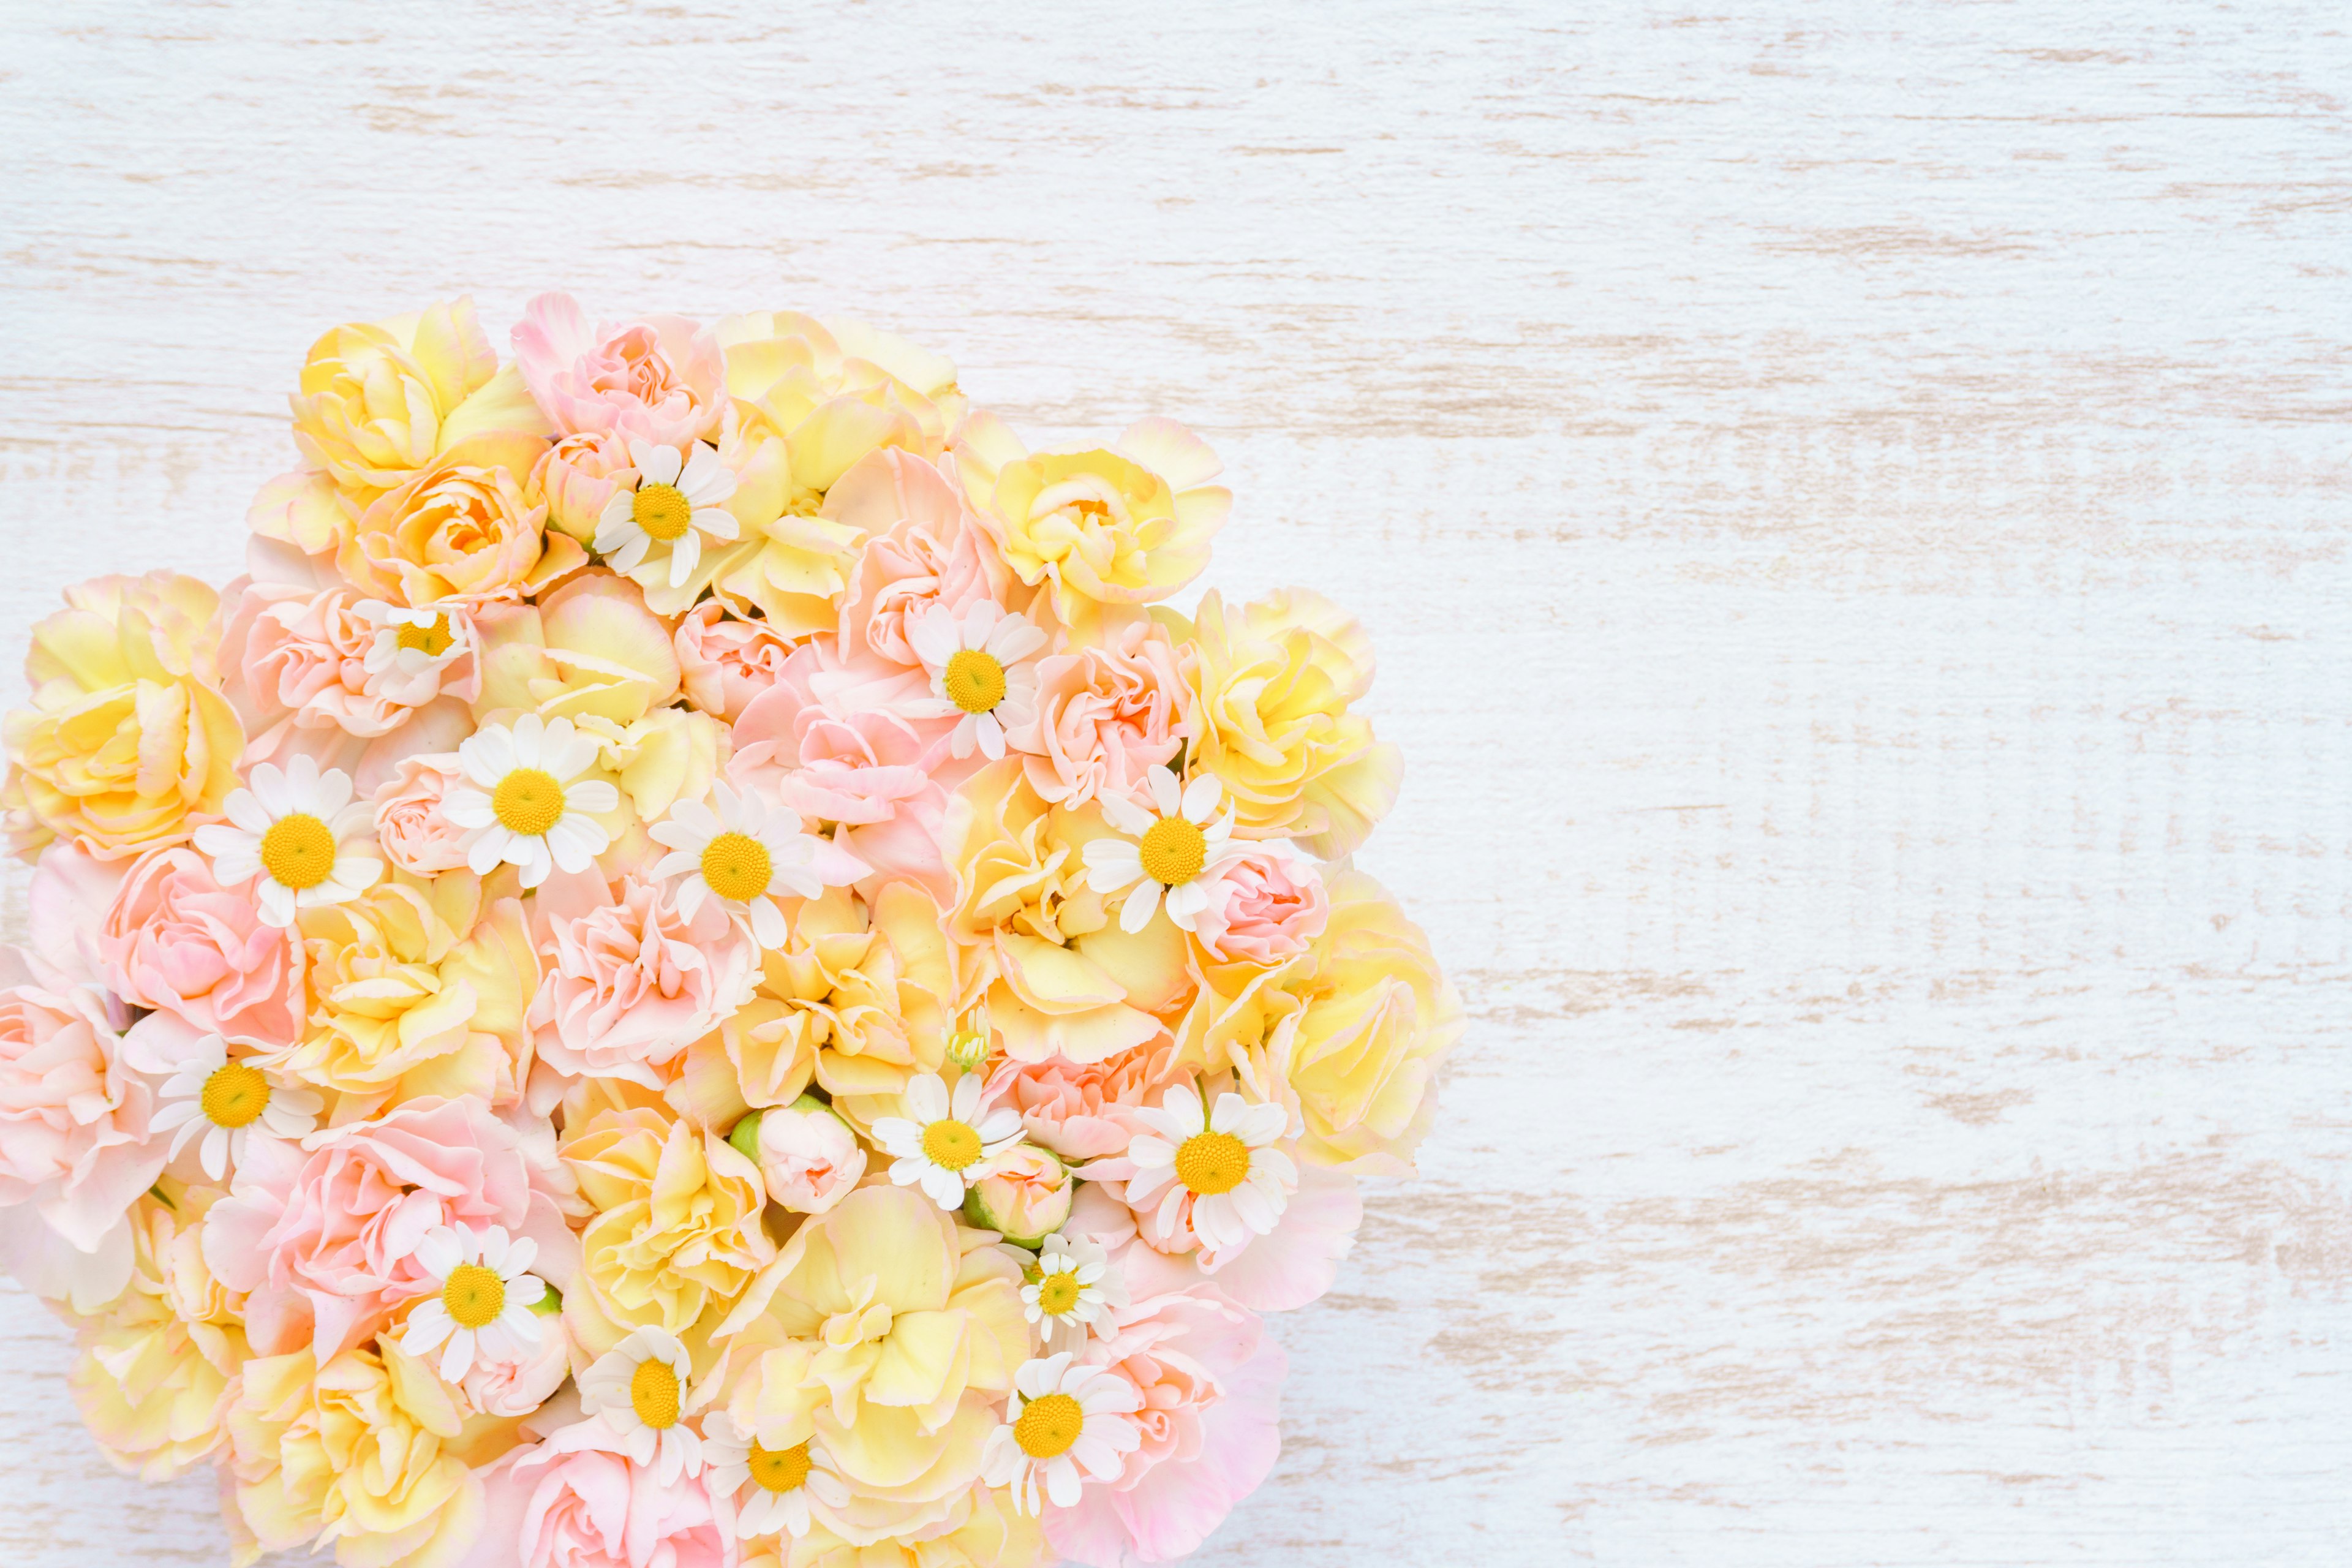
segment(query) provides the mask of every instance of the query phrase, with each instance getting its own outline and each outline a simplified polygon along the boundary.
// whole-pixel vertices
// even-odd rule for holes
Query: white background
[[[499,337],[531,292],[568,286],[597,313],[787,307],[859,313],[955,356],[969,391],[1044,440],[1172,415],[1217,445],[1239,497],[1211,578],[1234,592],[1306,581],[1360,611],[1383,657],[1374,711],[1410,758],[1404,798],[1362,859],[1424,919],[1473,1015],[1418,1184],[1379,1196],[1336,1294],[1278,1329],[1294,1359],[1281,1467],[1200,1559],[1213,1565],[2337,1563],[2352,1540],[2347,886],[2352,541],[2352,43],[2341,6],[2060,3],[1703,7],[1178,5],[1032,7],[191,3],[5,0],[0,19],[0,625],[12,639],[75,578],[159,565],[230,575],[249,493],[290,461],[282,396],[319,331],[470,289]],[[218,1562],[208,1483],[151,1489],[112,1475],[70,1415],[65,1333],[13,1293],[0,1297],[0,1558],[47,1568]]]

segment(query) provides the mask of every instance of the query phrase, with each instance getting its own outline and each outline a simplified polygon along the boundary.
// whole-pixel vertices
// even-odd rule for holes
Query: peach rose
[[[618,1078],[658,1090],[665,1081],[657,1072],[746,1001],[760,973],[758,952],[746,930],[719,900],[704,900],[691,920],[679,915],[672,889],[630,877],[612,901],[586,907],[567,897],[572,884],[550,884],[539,900],[551,928],[546,944],[548,976],[530,1007],[540,1063],[565,1077]]]
[[[541,1310],[537,1315],[540,1337],[537,1347],[519,1361],[504,1362],[478,1357],[457,1389],[472,1412],[499,1419],[514,1419],[531,1415],[549,1400],[570,1374],[570,1342],[558,1313]],[[553,1298],[542,1296],[541,1304],[543,1308]]]
[[[633,484],[636,476],[625,437],[608,431],[565,435],[541,455],[530,471],[526,489],[527,499],[546,503],[548,525],[587,545],[592,544],[601,514],[613,494],[625,484]]]
[[[990,1161],[967,1192],[963,1214],[974,1226],[1000,1233],[1006,1240],[1024,1247],[1037,1247],[1070,1216],[1076,1184],[1065,1164],[1052,1153],[1024,1142]]]
[[[536,402],[563,434],[610,432],[672,447],[717,435],[723,408],[726,369],[719,340],[708,330],[674,316],[649,317],[625,325],[600,324],[593,329],[575,299],[552,291],[532,299],[511,335],[517,364]]]
[[[730,1520],[720,1516],[700,1480],[681,1475],[664,1486],[652,1468],[635,1466],[623,1453],[624,1443],[598,1419],[567,1427],[544,1442],[514,1451],[483,1475],[488,1493],[487,1523],[468,1553],[457,1561],[455,1568],[730,1568],[736,1560]]]
[[[959,616],[976,600],[1006,605],[1012,579],[992,541],[960,494],[936,466],[909,452],[886,447],[863,458],[841,478],[828,496],[828,513],[870,534],[841,606],[838,637],[850,658],[870,655],[892,664],[913,667],[922,663],[906,635],[909,621],[937,604]]]
[[[1047,802],[1073,808],[1107,795],[1144,802],[1146,772],[1154,765],[1169,764],[1183,749],[1190,694],[1178,669],[1177,652],[1166,631],[1152,622],[1138,620],[1106,629],[1103,643],[1081,646],[1037,662],[1034,722],[1009,731],[1008,742],[1022,752],[1031,785]]]
[[[22,1205],[79,1253],[94,1255],[129,1239],[122,1222],[134,1198],[153,1184],[164,1165],[165,1145],[148,1131],[154,1097],[150,1083],[121,1061],[121,1023],[107,998],[13,947],[0,947],[0,1208]]]
[[[528,500],[521,484],[546,444],[532,436],[500,435],[478,438],[446,452],[429,468],[370,504],[349,531],[337,553],[336,565],[349,583],[395,605],[423,609],[455,599],[473,603],[519,599],[537,592],[586,563],[586,552],[574,539],[544,530],[545,503]]]
[[[516,1130],[476,1100],[427,1099],[404,1103],[372,1121],[344,1126],[308,1152],[273,1140],[254,1140],[233,1180],[230,1197],[207,1213],[203,1245],[205,1261],[225,1286],[247,1292],[247,1332],[257,1354],[282,1354],[303,1347],[329,1359],[386,1328],[398,1304],[436,1288],[412,1256],[417,1241],[430,1229],[447,1225],[498,1226],[536,1240],[546,1257],[577,1253],[570,1232]]]
[[[1274,965],[1304,951],[1325,930],[1330,906],[1319,874],[1313,864],[1277,842],[1246,845],[1224,862],[1220,875],[1209,883],[1209,902],[1196,919],[1195,934],[1213,962]]]
[[[247,763],[272,758],[302,729],[372,740],[405,725],[420,708],[444,695],[468,701],[479,686],[471,626],[462,615],[448,617],[437,626],[445,641],[436,655],[413,674],[397,662],[401,628],[362,610],[360,594],[345,586],[316,590],[289,584],[255,583],[247,586],[231,609],[222,647],[225,693],[237,708],[247,734]]]
[[[247,884],[223,889],[205,857],[185,847],[149,852],[132,864],[98,925],[97,955],[111,986],[126,1002],[178,1017],[195,1031],[261,1047],[281,1047],[299,1037],[304,1015],[304,959],[299,931],[264,924]]]
[[[1032,1063],[1006,1061],[992,1076],[989,1091],[1020,1111],[1029,1138],[1066,1159],[1079,1161],[1122,1155],[1139,1124],[1130,1113],[1159,1101],[1160,1090],[1183,1074],[1173,1043],[1163,1039],[1081,1067],[1058,1058]]]
[[[449,822],[440,809],[446,793],[463,778],[457,752],[443,752],[409,757],[399,763],[394,776],[376,791],[374,821],[378,841],[394,866],[416,875],[429,877],[463,869],[467,863],[464,831]]]
[[[730,723],[737,722],[749,704],[774,684],[793,647],[763,621],[731,617],[719,601],[713,599],[695,606],[682,616],[672,637],[685,695],[698,708]]]
[[[756,1155],[770,1199],[794,1212],[814,1215],[829,1212],[856,1186],[866,1169],[866,1151],[842,1118],[814,1096],[803,1095],[791,1104],[757,1112]]]

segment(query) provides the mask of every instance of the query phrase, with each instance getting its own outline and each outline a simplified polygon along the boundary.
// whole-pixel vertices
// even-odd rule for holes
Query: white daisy
[[[719,504],[733,495],[738,481],[709,443],[696,441],[690,457],[683,457],[677,447],[633,439],[627,444],[639,479],[634,489],[616,489],[600,515],[593,545],[617,573],[633,576],[655,550],[667,550],[667,584],[674,589],[686,585],[698,563],[704,536],[722,542],[738,538],[738,521]],[[657,570],[664,558],[655,554],[653,564]]]
[[[895,1159],[889,1174],[896,1185],[919,1184],[943,1209],[956,1209],[963,1204],[967,1184],[984,1174],[983,1163],[1020,1142],[1023,1127],[1019,1113],[1008,1107],[995,1107],[977,1075],[961,1076],[951,1093],[937,1073],[920,1073],[911,1078],[902,1096],[911,1117],[879,1117],[873,1121],[873,1138]]]
[[[470,619],[460,611],[437,606],[415,609],[367,599],[355,605],[356,613],[378,628],[362,662],[368,695],[407,707],[421,707],[439,695],[443,672],[475,650],[475,632]]]
[[[688,1404],[692,1365],[683,1343],[663,1329],[645,1328],[633,1331],[610,1352],[598,1358],[578,1380],[584,1411],[601,1416],[622,1440],[627,1456],[639,1466],[654,1468],[658,1484],[670,1487],[680,1476],[699,1474],[704,1462],[700,1437],[682,1421]]]
[[[478,1233],[464,1224],[428,1229],[412,1256],[440,1288],[437,1295],[414,1307],[400,1338],[401,1348],[421,1359],[441,1346],[440,1370],[443,1379],[456,1384],[478,1364],[499,1365],[519,1363],[540,1346],[543,1329],[531,1307],[547,1293],[544,1282],[528,1272],[535,1259],[536,1243],[526,1237],[510,1238],[503,1227],[493,1226]]]
[[[1122,1470],[1122,1458],[1140,1447],[1141,1432],[1130,1415],[1140,1407],[1140,1398],[1130,1381],[1106,1368],[1075,1364],[1067,1352],[1026,1363],[1015,1373],[1015,1390],[1008,1405],[1006,1424],[991,1433],[982,1453],[982,1479],[989,1487],[1013,1487],[1015,1508],[1032,1516],[1040,1512],[1045,1500],[1065,1508],[1076,1504],[1083,1486],[1079,1471],[1097,1480],[1114,1479]]]
[[[231,793],[224,805],[229,823],[201,826],[194,831],[195,847],[213,858],[215,877],[226,886],[255,879],[257,906],[264,921],[281,928],[293,925],[299,908],[339,903],[358,896],[382,877],[383,867],[373,837],[372,804],[354,800],[351,778],[340,770],[320,770],[314,759],[298,753],[281,769],[268,762],[254,766],[247,786]]]
[[[1232,861],[1232,812],[1217,813],[1223,792],[1216,776],[1203,773],[1183,786],[1168,768],[1155,765],[1147,775],[1157,816],[1113,795],[1098,801],[1106,820],[1126,837],[1088,840],[1083,850],[1088,887],[1105,895],[1140,882],[1126,900],[1119,919],[1123,931],[1140,932],[1165,897],[1170,921],[1189,932],[1210,900],[1212,884]]]
[[[802,819],[792,811],[719,782],[712,790],[716,806],[681,800],[649,833],[654,839],[674,850],[654,866],[656,877],[687,875],[676,899],[679,912],[690,921],[707,896],[743,907],[756,939],[763,948],[781,949],[787,940],[788,925],[776,896],[819,897],[826,886],[846,886],[869,874],[871,868],[830,840],[802,832]]]
[[[1127,1156],[1137,1171],[1127,1185],[1126,1204],[1139,1215],[1147,1216],[1161,1237],[1175,1237],[1189,1230],[1211,1257],[1230,1251],[1273,1229],[1297,1184],[1297,1170],[1290,1156],[1272,1146],[1287,1130],[1288,1113],[1279,1103],[1251,1104],[1230,1091],[1218,1096],[1213,1111],[1205,1111],[1200,1094],[1189,1084],[1169,1088],[1160,1108],[1136,1113],[1146,1128],[1130,1140]]]
[[[846,1507],[852,1496],[821,1440],[813,1436],[793,1444],[772,1448],[761,1444],[755,1433],[740,1426],[726,1411],[715,1412],[704,1420],[705,1487],[713,1498],[733,1498],[737,1539],[749,1540],[782,1531],[797,1540],[810,1531],[812,1499],[834,1509]]]
[[[1109,1262],[1106,1250],[1092,1238],[1055,1234],[1046,1237],[1021,1293],[1026,1321],[1039,1328],[1052,1350],[1076,1350],[1094,1329],[1107,1320],[1112,1310],[1128,1305],[1128,1293],[1120,1271]]]
[[[930,676],[940,715],[961,713],[950,740],[954,757],[970,757],[975,746],[992,761],[1005,755],[1005,729],[1034,722],[1035,685],[1034,658],[1047,647],[1048,636],[1027,619],[983,600],[970,605],[960,621],[947,606],[934,605],[908,625],[907,637]]]
[[[292,1143],[311,1132],[324,1103],[320,1096],[247,1061],[230,1061],[222,1037],[209,1034],[194,1041],[185,1058],[164,1082],[159,1094],[163,1105],[151,1124],[157,1134],[177,1128],[166,1158],[174,1158],[200,1134],[199,1163],[208,1177],[216,1182],[244,1159],[247,1144],[255,1131]]]
[[[521,867],[521,885],[528,889],[541,885],[557,866],[568,872],[583,871],[608,846],[608,834],[593,814],[613,811],[619,804],[618,791],[609,782],[578,779],[598,757],[598,744],[563,718],[544,722],[537,714],[524,714],[509,725],[489,723],[459,745],[459,756],[466,783],[446,793],[441,809],[449,822],[464,830],[469,868],[478,875],[487,874],[503,861]]]

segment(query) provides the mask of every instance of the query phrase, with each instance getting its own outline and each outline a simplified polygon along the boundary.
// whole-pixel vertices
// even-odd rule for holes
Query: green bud
[[[728,1134],[727,1142],[739,1152],[756,1164],[760,1158],[759,1133],[762,1112],[754,1110],[736,1123]]]

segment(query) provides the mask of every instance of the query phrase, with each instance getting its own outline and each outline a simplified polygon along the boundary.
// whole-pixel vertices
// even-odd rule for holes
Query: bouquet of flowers
[[[878,1568],[1161,1562],[1192,1552],[1275,1463],[1283,1354],[1261,1321],[1327,1290],[1360,1217],[1360,1175],[1406,1173],[1460,1010],[1421,932],[1348,858],[1393,799],[1400,762],[1355,710],[1374,669],[1358,622],[1311,591],[1173,611],[1229,509],[1211,448],[1176,423],[1145,419],[1106,447],[1038,452],[965,399],[946,360],[862,325],[784,312],[593,324],[566,295],[530,303],[502,366],[467,300],[330,331],[310,350],[291,401],[300,467],[265,486],[249,514],[248,574],[220,590],[169,572],[83,583],[32,634],[32,706],[5,719],[5,830],[32,871],[28,947],[0,952],[0,1245],[8,1269],[77,1326],[76,1399],[110,1456],[148,1479],[214,1465],[239,1555],[328,1542],[351,1568]]]

